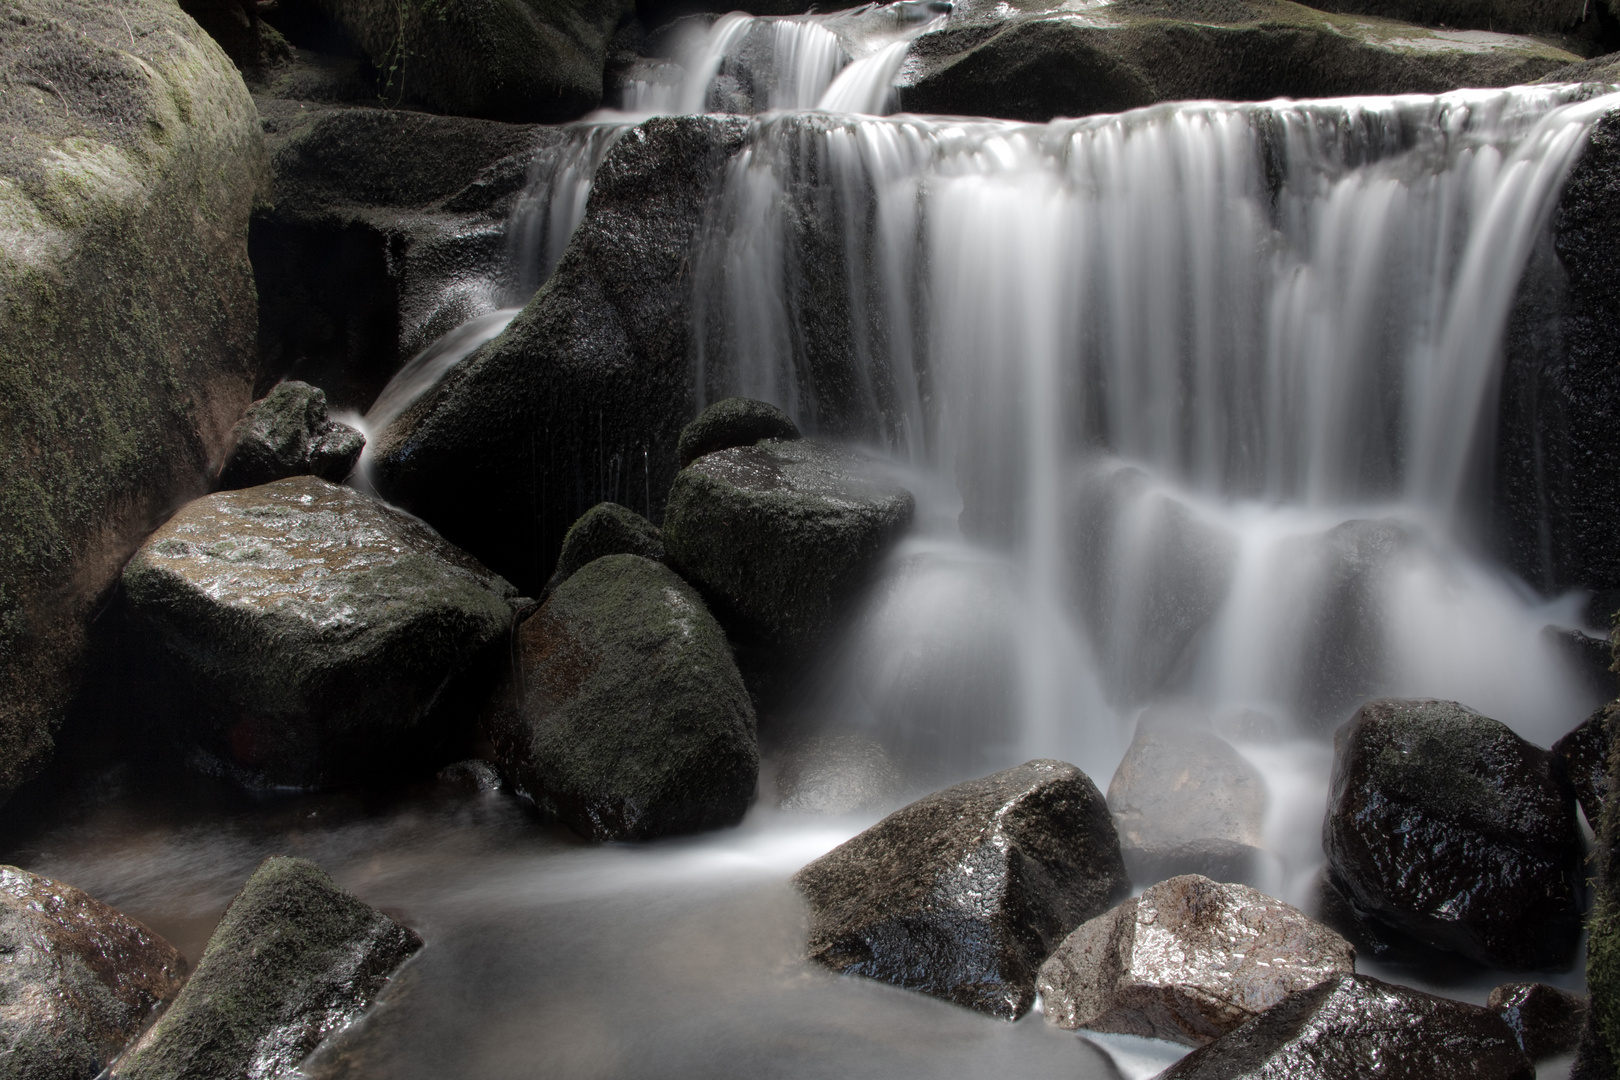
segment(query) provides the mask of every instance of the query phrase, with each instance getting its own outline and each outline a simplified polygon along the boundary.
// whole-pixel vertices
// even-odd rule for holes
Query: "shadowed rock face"
[[[1575,1050],[1588,1011],[1585,997],[1542,983],[1507,983],[1493,989],[1486,1006],[1501,1016],[1513,1030],[1526,1054],[1536,1061]]]
[[[17,1080],[78,1080],[98,1074],[156,1013],[174,999],[186,977],[186,965],[175,948],[143,926],[73,887],[9,866],[0,866],[0,991],[0,1076]]]
[[[1341,892],[1362,916],[1374,918],[1417,940],[1487,964],[1518,970],[1565,968],[1570,963],[1581,929],[1581,841],[1574,817],[1574,796],[1547,753],[1525,742],[1503,725],[1448,701],[1384,700],[1366,703],[1335,735],[1335,761],[1323,837],[1329,868]]]
[[[1037,760],[981,779],[962,783],[908,805],[801,870],[793,879],[811,905],[809,957],[837,971],[883,980],[1007,1019],[1017,1019],[1034,1003],[1036,968],[1063,936],[1110,906],[1128,887],[1114,829],[1101,794],[1079,769],[1059,761]]]
[[[1611,742],[1608,730],[1613,704],[1600,707],[1580,725],[1555,743],[1550,751],[1559,758],[1588,822],[1595,830],[1600,827],[1602,807],[1608,791],[1608,760]]]
[[[1354,971],[1354,949],[1341,937],[1291,906],[1243,885],[1221,884],[1195,874],[1164,881],[1071,933],[1040,969],[1038,984],[1048,1021],[1061,1026],[1160,1038],[1195,1046],[1209,1043],[1261,1013],[1294,992]]]
[[[1298,992],[1216,1041],[1193,1052],[1159,1076],[1156,1080],[1365,1080],[1374,1061],[1381,1080],[1436,1080],[1441,1077],[1474,1080],[1533,1080],[1536,1072],[1504,1020],[1488,1010],[1356,975],[1343,975]]]

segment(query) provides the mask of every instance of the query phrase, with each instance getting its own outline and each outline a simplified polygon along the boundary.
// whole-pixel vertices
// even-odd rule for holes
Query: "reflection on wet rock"
[[[1513,1030],[1526,1054],[1536,1061],[1573,1051],[1579,1041],[1587,1012],[1586,997],[1542,983],[1507,983],[1492,989],[1486,1006],[1501,1015]]]

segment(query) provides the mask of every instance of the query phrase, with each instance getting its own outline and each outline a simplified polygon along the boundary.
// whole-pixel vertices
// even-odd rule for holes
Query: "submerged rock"
[[[1560,761],[1588,823],[1595,831],[1600,827],[1602,807],[1608,792],[1608,761],[1611,743],[1609,726],[1614,705],[1600,707],[1580,725],[1553,744],[1551,752]]]
[[[1549,753],[1527,743],[1503,725],[1452,702],[1394,699],[1369,702],[1335,734],[1335,759],[1323,839],[1329,870],[1355,909],[1429,945],[1509,970],[1562,969],[1570,963],[1581,931],[1581,840],[1574,816],[1574,799]]]
[[[765,439],[795,440],[801,437],[798,428],[787,414],[774,405],[748,398],[733,397],[721,400],[709,406],[693,421],[682,429],[677,444],[677,456],[682,468],[689,466],[698,458],[710,453],[734,447],[751,445]]]
[[[1309,989],[1300,990],[1218,1040],[1191,1053],[1155,1080],[1362,1080],[1373,1072],[1383,1080],[1433,1080],[1454,1077],[1476,1080],[1533,1080],[1536,1071],[1505,1022],[1492,1011],[1358,975],[1340,975]]]
[[[1194,874],[1163,881],[1071,933],[1041,967],[1037,983],[1048,1021],[1068,1029],[1081,1028],[1163,1039],[1195,1046],[1211,1042],[1273,1006],[1293,992],[1354,971],[1355,950],[1340,936],[1287,904],[1240,884],[1221,884]]]
[[[706,455],[681,471],[671,489],[663,530],[670,562],[752,632],[769,641],[795,648],[823,643],[860,587],[872,577],[876,565],[910,525],[915,507],[911,494],[878,473],[873,463],[856,452],[808,440],[770,440],[753,446],[738,446]]]
[[[440,704],[453,680],[511,630],[514,589],[420,523],[367,496],[312,477],[296,477],[255,488],[214,494],[187,505],[149,539],[125,570],[123,582],[130,615],[153,662],[165,720],[203,768],[221,771],[251,785],[321,786],[392,773],[435,754],[448,737]]]
[[[365,438],[357,429],[328,419],[325,395],[319,388],[297,381],[279,384],[265,397],[253,404],[233,431],[234,444],[219,475],[220,489],[252,487],[293,476],[313,475],[338,484],[347,478],[363,450]]]
[[[630,554],[661,562],[665,554],[661,531],[644,517],[616,503],[604,502],[592,507],[576,521],[565,536],[556,567],[544,591],[548,594],[579,569],[598,558],[613,554]]]
[[[721,629],[694,590],[665,566],[638,556],[620,554],[596,559],[568,578],[518,631],[516,673],[500,696],[489,726],[502,767],[541,808],[590,841],[637,840],[734,824],[741,819],[755,793],[759,763],[753,710]]]
[[[289,1077],[326,1036],[354,1020],[376,997],[394,971],[423,945],[411,930],[338,888],[317,865],[305,859],[279,856],[264,861],[233,900],[210,939],[196,970],[172,1006],[114,1067],[112,1080],[224,1080],[229,1077]]]
[[[1584,997],[1543,983],[1507,983],[1494,988],[1488,998],[1487,1007],[1500,1015],[1514,1032],[1522,1048],[1531,1059],[1537,1061],[1573,1051],[1579,1042],[1587,1011],[1587,1002]]]
[[[802,869],[793,879],[810,904],[809,957],[837,971],[884,980],[1009,1020],[1023,1015],[1034,1001],[1036,970],[1051,949],[1076,927],[1107,909],[1128,887],[1114,829],[1101,794],[1078,768],[1058,761],[1037,760],[981,779],[965,782],[910,804]]]
[[[904,788],[903,775],[882,745],[871,739],[854,733],[838,732],[816,735],[789,748],[776,765],[776,785],[779,807],[787,811],[821,814],[853,814],[895,804]]]
[[[0,866],[0,1002],[0,1076],[10,1080],[80,1080],[97,1075],[148,1022],[178,994],[186,977],[186,963],[172,946],[137,922],[71,886],[9,866]]]

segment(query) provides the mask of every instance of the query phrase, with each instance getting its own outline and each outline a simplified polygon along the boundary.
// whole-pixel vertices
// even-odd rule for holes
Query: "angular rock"
[[[0,1074],[10,1080],[80,1080],[97,1075],[147,1023],[179,993],[188,968],[177,950],[141,924],[71,886],[9,866],[0,867],[0,991]]]
[[[1329,870],[1355,909],[1419,941],[1487,964],[1512,970],[1561,969],[1570,963],[1580,934],[1582,841],[1574,818],[1574,798],[1550,754],[1527,743],[1503,725],[1452,702],[1392,699],[1368,702],[1335,734],[1335,758],[1323,839]]]
[[[645,839],[733,824],[741,819],[755,793],[759,763],[753,710],[723,633],[695,591],[666,566],[638,556],[621,554],[596,559],[565,580],[518,632],[517,672],[499,697],[489,725],[502,769],[547,813],[592,841]]]
[[[232,901],[206,947],[194,974],[168,1011],[115,1065],[111,1080],[218,1080],[291,1075],[324,1037],[352,1021],[373,1001],[396,969],[423,946],[422,939],[406,927],[338,888],[317,865],[305,859],[280,856],[265,860]]]
[[[1240,753],[1207,728],[1207,719],[1199,726],[1152,708],[1138,722],[1136,734],[1109,785],[1107,797],[1120,838],[1121,850],[1133,882],[1147,884],[1180,874],[1200,874],[1224,881],[1249,881],[1256,875],[1268,798],[1263,777]]]
[[[749,631],[771,642],[796,648],[823,643],[860,587],[872,577],[876,565],[910,525],[915,506],[912,494],[877,473],[873,463],[858,453],[812,440],[770,440],[751,446],[738,446],[706,455],[679,473],[671,489],[664,524],[664,539],[670,563],[713,598]]]
[[[834,732],[811,737],[790,748],[776,764],[776,785],[779,808],[793,812],[837,815],[871,811],[896,802],[903,789],[903,775],[880,743],[858,734]]]
[[[297,381],[279,384],[265,397],[253,404],[233,431],[234,443],[219,474],[220,489],[251,487],[298,475],[313,475],[337,484],[348,477],[364,448],[365,438],[357,429],[328,419],[325,395],[319,388]]]
[[[810,904],[809,957],[835,970],[890,982],[1009,1020],[1023,1015],[1034,1001],[1037,968],[1050,951],[1076,927],[1106,910],[1129,888],[1114,830],[1101,794],[1080,770],[1061,761],[1035,760],[981,779],[965,782],[912,803],[800,870],[793,880]]]
[[[557,566],[546,586],[547,595],[579,569],[595,559],[612,554],[631,554],[659,562],[665,558],[661,531],[649,521],[628,509],[613,502],[603,502],[593,507],[580,517],[565,535]]]
[[[689,466],[698,458],[707,454],[737,446],[748,446],[765,439],[795,440],[801,437],[799,429],[785,412],[773,405],[753,399],[734,397],[721,400],[709,406],[693,421],[682,429],[677,444],[677,457],[682,468]]]
[[[1069,1029],[1081,1028],[1156,1038],[1197,1046],[1212,1042],[1293,993],[1354,970],[1355,950],[1338,934],[1285,903],[1244,885],[1222,884],[1195,874],[1165,880],[1072,932],[1041,967],[1037,982],[1047,1021]]]
[[[1485,1009],[1357,975],[1342,975],[1296,993],[1220,1039],[1197,1050],[1160,1074],[1155,1080],[1361,1080],[1375,1071],[1380,1080],[1435,1080],[1442,1077],[1475,1080],[1533,1080],[1536,1071],[1502,1018]]]
[[[514,589],[420,523],[367,496],[308,476],[250,489],[218,493],[187,505],[149,539],[125,570],[123,581],[129,615],[152,659],[165,718],[196,764],[253,785],[325,786],[398,771],[438,753],[448,737],[446,709],[437,708],[455,678],[505,640],[513,621]]]
[[[0,425],[0,765],[0,799],[44,766],[85,646],[85,626],[142,538],[174,505],[208,491],[232,426],[251,399],[256,304],[246,242],[249,212],[265,190],[264,150],[254,106],[232,62],[172,0],[137,0],[113,5],[87,0],[17,0],[6,5],[0,42],[0,205],[6,236],[0,251]]]
[[[1513,1030],[1523,1050],[1534,1061],[1572,1052],[1578,1044],[1587,1011],[1587,1003],[1585,997],[1542,983],[1507,983],[1494,988],[1488,998],[1487,1007],[1500,1015]]]
[[[1573,730],[1553,744],[1551,752],[1559,761],[1574,790],[1576,797],[1589,825],[1596,831],[1600,828],[1602,808],[1608,793],[1608,762],[1611,744],[1609,726],[1614,704],[1601,707]]]

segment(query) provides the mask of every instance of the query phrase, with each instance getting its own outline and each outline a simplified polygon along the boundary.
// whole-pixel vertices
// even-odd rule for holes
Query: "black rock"
[[[1335,759],[1323,838],[1329,870],[1356,909],[1420,941],[1483,963],[1512,970],[1561,969],[1570,964],[1581,932],[1581,838],[1575,822],[1573,794],[1550,754],[1524,741],[1505,726],[1449,701],[1382,700],[1367,703],[1335,734]]]
[[[434,775],[440,785],[463,793],[479,793],[500,790],[503,785],[499,772],[489,763],[475,758],[445,766]]]
[[[346,479],[363,451],[365,440],[360,431],[329,419],[323,390],[295,380],[279,384],[266,396],[253,404],[233,431],[233,445],[220,472],[218,486],[222,489],[247,488],[298,475],[313,475],[337,484]]]
[[[809,956],[833,970],[891,982],[1007,1019],[1017,1019],[1033,1005],[1036,974],[1045,957],[1076,927],[1107,910],[1129,889],[1114,828],[1102,795],[1080,770],[1064,762],[1037,760],[981,779],[965,782],[908,805],[801,870],[793,879],[810,904]]]
[[[1500,1015],[1513,1030],[1526,1054],[1536,1061],[1573,1051],[1579,1042],[1587,1011],[1586,997],[1542,983],[1507,983],[1492,989],[1486,1006]]]
[[[665,554],[661,531],[644,517],[616,503],[604,501],[584,513],[566,533],[556,567],[544,590],[548,594],[579,569],[595,559],[613,554],[631,554],[661,562]]]
[[[1535,1071],[1506,1022],[1489,1010],[1358,975],[1341,975],[1306,990],[1298,991],[1216,1041],[1192,1052],[1155,1080],[1361,1080],[1374,1074],[1382,1080],[1436,1080],[1467,1077],[1471,1080],[1533,1080]]]
[[[1578,726],[1553,744],[1551,751],[1561,762],[1588,823],[1595,831],[1600,828],[1602,807],[1608,793],[1608,763],[1611,742],[1609,732],[1610,717],[1614,704],[1601,707]]]
[[[701,456],[731,447],[751,445],[763,439],[793,440],[800,438],[799,430],[790,417],[774,405],[748,398],[735,397],[724,399],[711,405],[681,431],[677,444],[677,457],[683,469]]]
[[[318,866],[305,859],[278,856],[264,861],[231,903],[209,941],[196,970],[172,1006],[115,1065],[111,1080],[219,1080],[238,1077],[277,1077],[290,1075],[327,1035],[357,1017],[379,993],[393,972],[423,945],[417,934],[338,888]]]

